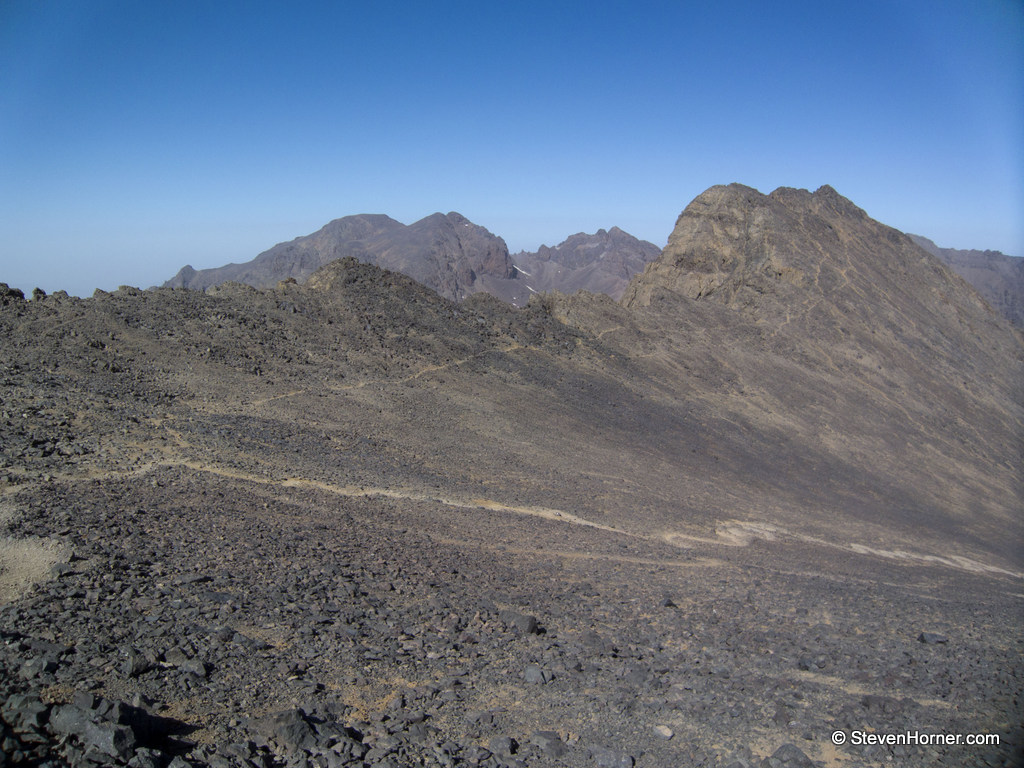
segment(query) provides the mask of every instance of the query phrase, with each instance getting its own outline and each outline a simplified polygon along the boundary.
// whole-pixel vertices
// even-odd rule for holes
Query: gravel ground
[[[833,576],[792,571],[800,555],[756,546],[702,553],[622,540],[614,533],[547,519],[512,525],[504,513],[399,499],[339,497],[324,491],[247,482],[182,468],[163,468],[126,479],[100,479],[72,488],[56,482],[12,498],[20,511],[9,532],[17,538],[56,539],[69,554],[47,580],[1,611],[0,671],[7,682],[4,751],[13,765],[48,759],[76,764],[162,765],[171,757],[189,764],[710,766],[811,764],[1007,765],[1020,742],[1021,643],[1010,611],[1016,599],[982,578],[957,577],[955,585],[893,570],[858,584],[839,562]],[[1000,737],[999,747],[831,745],[834,730],[886,733],[993,733]]]

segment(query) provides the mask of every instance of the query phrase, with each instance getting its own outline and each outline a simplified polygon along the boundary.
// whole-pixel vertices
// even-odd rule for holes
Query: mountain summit
[[[638,239],[616,227],[590,235],[579,232],[553,248],[542,245],[537,253],[521,252],[512,259],[503,240],[453,211],[445,215],[436,213],[407,226],[387,216],[364,214],[334,220],[315,233],[276,245],[249,262],[198,271],[187,265],[162,286],[203,290],[230,280],[265,289],[291,277],[301,283],[326,263],[347,257],[405,274],[449,299],[459,301],[476,292],[487,292],[516,306],[524,306],[532,294],[554,290],[570,293],[580,290],[607,293],[618,300],[631,278],[661,253],[659,247]]]
[[[874,530],[894,524],[906,533],[920,525],[973,539],[981,508],[965,503],[965,487],[984,488],[993,516],[984,526],[1009,524],[1020,500],[1019,451],[1023,419],[1020,369],[1024,354],[1021,337],[971,286],[902,233],[875,220],[829,186],[814,191],[780,188],[768,195],[734,183],[708,189],[683,210],[661,256],[632,281],[619,305],[585,296],[558,297],[553,310],[559,317],[645,367],[657,382],[671,381],[693,410],[712,414],[703,425],[707,435],[728,422],[716,444],[715,474],[729,472],[733,478],[709,489],[700,504],[713,507],[717,490],[773,486],[785,496],[800,486],[805,499],[817,499],[792,515],[773,490],[773,523],[808,531],[815,526],[813,508],[844,510],[844,530]],[[753,509],[761,503],[750,495],[743,503]],[[693,476],[709,471],[695,461]],[[784,476],[787,490],[774,485]]]
[[[859,335],[862,343],[871,344],[871,335],[882,329],[898,337],[919,333],[953,354],[948,339],[977,325],[1004,325],[979,294],[938,260],[916,245],[909,236],[878,222],[827,185],[813,192],[783,187],[765,195],[747,186],[733,184],[713,187],[696,198],[680,215],[662,255],[631,283],[622,300],[626,306],[648,306],[670,296],[715,302],[743,313],[753,323],[779,328],[800,329],[807,338],[825,338],[844,343]]]
[[[261,288],[271,287],[281,280],[289,278],[303,281],[319,268],[334,260],[349,257],[409,275],[448,299],[459,300],[481,289],[481,278],[514,279],[515,273],[505,241],[455,212],[446,214],[436,213],[407,226],[383,214],[365,214],[350,216],[332,221],[316,232],[273,247],[246,263],[198,271],[187,265],[173,278],[165,283],[163,287],[183,287],[201,290],[228,281],[240,282]]]
[[[525,283],[534,291],[541,292],[557,290],[567,294],[580,290],[607,294],[616,300],[621,297],[632,277],[642,271],[648,263],[659,257],[661,250],[654,244],[637,238],[615,226],[608,230],[600,229],[594,234],[576,233],[555,247],[543,245],[535,253],[521,252],[514,255],[513,260]]]

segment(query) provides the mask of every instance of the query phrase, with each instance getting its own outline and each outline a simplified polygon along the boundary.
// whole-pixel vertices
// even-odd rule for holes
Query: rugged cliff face
[[[938,260],[927,256],[908,236],[869,218],[866,213],[827,185],[814,192],[780,187],[768,196],[741,184],[713,187],[695,199],[681,214],[661,258],[651,264],[623,297],[625,306],[647,306],[665,291],[696,299],[710,299],[732,308],[745,310],[760,323],[805,316],[811,321],[825,319],[825,313],[856,314],[856,304],[864,306],[863,317],[899,324],[892,311],[942,315],[928,291],[942,289],[947,299],[970,308],[972,315],[985,320],[988,315],[972,291],[951,278]]]
[[[625,307],[655,309],[681,299],[727,307],[733,322],[749,325],[777,345],[783,337],[795,346],[863,374],[870,370],[864,360],[876,360],[882,369],[914,369],[910,382],[924,386],[940,369],[954,389],[965,358],[985,371],[1002,371],[1002,381],[1008,382],[1006,364],[1019,358],[1020,341],[1007,322],[984,302],[975,290],[907,236],[868,217],[865,212],[827,186],[813,192],[783,188],[766,195],[736,184],[712,188],[695,199],[681,214],[662,256],[633,281],[622,300]]]
[[[460,300],[482,289],[481,279],[486,276],[497,279],[511,279],[515,277],[515,271],[504,241],[457,213],[443,215],[438,213],[421,220],[408,227],[373,260],[379,266],[409,275],[446,298]]]

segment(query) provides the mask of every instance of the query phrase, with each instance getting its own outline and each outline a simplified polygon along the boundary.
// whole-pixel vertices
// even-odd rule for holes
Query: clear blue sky
[[[0,0],[0,282],[84,295],[125,284],[143,287],[161,283],[188,262],[198,269],[247,260],[276,243],[314,231],[331,219],[355,213],[385,213],[407,224],[436,211],[457,211],[504,238],[513,251],[558,243],[572,233],[616,226],[662,246],[685,204],[710,185],[739,181],[767,192],[778,186],[816,188],[826,182],[887,225],[930,237],[944,247],[997,249],[1024,257],[1024,9],[1022,0],[861,0],[857,2],[488,2],[232,2],[228,0]]]

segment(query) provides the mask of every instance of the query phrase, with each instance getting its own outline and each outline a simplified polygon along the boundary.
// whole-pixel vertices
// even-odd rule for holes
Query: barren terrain
[[[762,766],[1019,765],[1022,707],[1021,338],[962,282],[900,235],[869,220],[830,190],[766,198],[733,189],[709,229],[741,242],[728,265],[683,264],[701,248],[675,239],[620,303],[590,295],[543,297],[518,310],[484,294],[453,304],[405,277],[349,260],[330,264],[303,284],[260,290],[231,284],[209,291],[123,289],[82,301],[57,294],[28,302],[8,291],[0,309],[0,522],[3,526],[0,625],[2,764],[441,766]],[[999,744],[858,745],[853,734],[989,734]],[[824,221],[844,247],[828,244]]]

